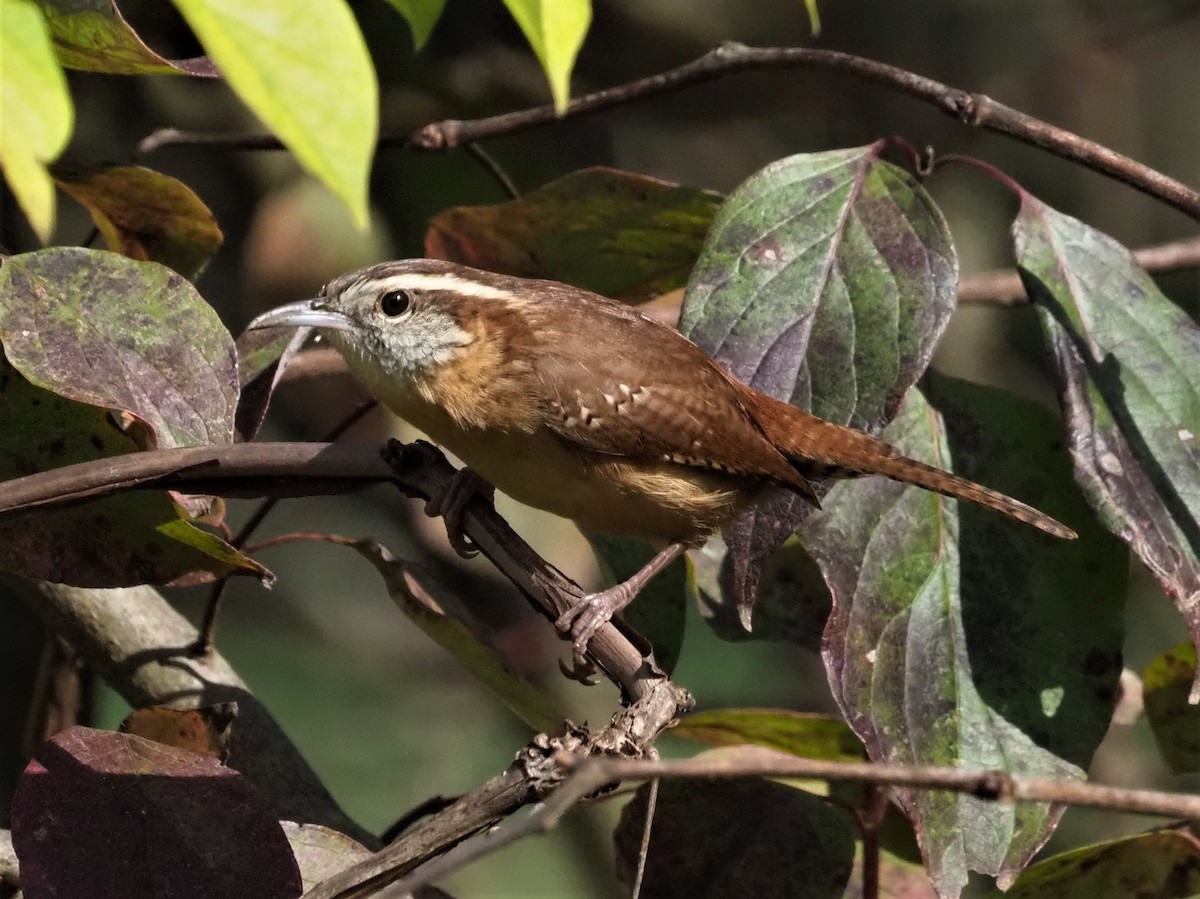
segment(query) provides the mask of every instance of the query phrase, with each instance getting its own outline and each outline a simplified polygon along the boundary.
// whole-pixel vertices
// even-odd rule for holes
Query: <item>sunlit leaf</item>
[[[238,384],[233,340],[215,312],[185,279],[167,267],[151,262],[138,262],[104,251],[62,247],[10,257],[0,269],[0,339],[11,365],[34,384],[80,402],[131,413],[150,428],[159,447],[232,442]]]
[[[884,142],[865,147],[789,157],[765,168],[739,187],[720,210],[687,288],[679,329],[742,381],[836,423],[876,432],[893,416],[905,392],[924,371],[955,306],[957,261],[945,222],[929,196],[909,174],[880,158]],[[812,509],[803,499],[789,495],[759,505],[725,530],[734,568],[732,599],[747,617],[762,564]]]
[[[613,169],[591,168],[574,172],[511,201],[488,206],[454,207],[431,219],[425,242],[425,255],[513,275],[562,281],[608,296],[629,301],[643,300],[684,286],[721,200],[719,195]]]
[[[0,61],[0,169],[34,231],[43,242],[49,242],[54,227],[55,199],[53,182],[45,165],[59,156],[73,129],[74,113],[65,78],[53,50],[48,29],[36,6],[24,0],[0,0]]]
[[[828,493],[823,510],[804,522],[799,537],[821,566],[835,602],[822,647],[834,697],[873,760],[891,763],[948,765],[1082,780],[1093,752],[1107,730],[1120,669],[1128,556],[1091,518],[1070,480],[1068,460],[1057,448],[1057,421],[1039,406],[999,391],[938,377],[930,383],[931,396],[946,415],[945,425],[914,389],[883,436],[909,456],[964,473],[1035,503],[1079,528],[1079,541],[1059,541],[989,510],[875,477],[841,483]],[[943,896],[957,896],[972,869],[1010,881],[1049,836],[1062,811],[1045,805],[985,803],[970,796],[902,789],[895,794],[912,819],[930,875]]]
[[[49,25],[55,49],[62,64],[70,68],[110,74],[142,75],[149,74],[187,74],[205,77],[218,77],[219,73],[206,57],[180,60],[166,59],[147,46],[125,20],[114,0],[36,0]]]
[[[1052,345],[1076,477],[1103,523],[1128,544],[1153,573],[1181,611],[1194,642],[1200,643],[1200,376],[1200,330],[1190,316],[1169,301],[1124,247],[1112,239],[1024,194],[1014,234],[1021,277]]]
[[[671,734],[715,746],[752,744],[807,758],[850,761],[861,761],[864,755],[862,744],[846,724],[840,718],[780,709],[734,709],[709,710],[688,714],[678,721]]]
[[[1082,848],[1048,858],[1032,866],[1020,876],[1009,891],[989,894],[989,899],[1127,899],[1144,896],[1159,899],[1190,899],[1200,893],[1200,847],[1195,836],[1184,828],[1142,834]]]
[[[587,33],[591,20],[591,0],[504,0],[505,5],[517,22],[547,75],[556,107],[561,115],[570,100],[570,78],[576,57]]]
[[[378,86],[370,57],[351,10],[343,0],[311,0],[301,4],[279,3],[274,0],[174,0],[178,8],[235,91],[295,155],[302,166],[326,184],[347,205],[360,229],[366,229],[368,176],[377,133]]]
[[[223,236],[211,211],[187,185],[169,176],[139,166],[121,166],[80,171],[55,171],[55,177],[60,187],[88,210],[110,249],[133,259],[155,261],[171,267],[186,278],[194,279],[220,246]]]

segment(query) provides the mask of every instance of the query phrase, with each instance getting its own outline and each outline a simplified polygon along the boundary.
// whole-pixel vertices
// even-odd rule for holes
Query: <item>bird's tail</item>
[[[904,456],[893,446],[871,435],[827,422],[788,404],[758,394],[754,399],[755,415],[779,449],[806,479],[879,475],[917,486],[948,496],[972,501],[1060,538],[1075,539],[1076,533],[1053,518],[1025,503],[962,477]]]

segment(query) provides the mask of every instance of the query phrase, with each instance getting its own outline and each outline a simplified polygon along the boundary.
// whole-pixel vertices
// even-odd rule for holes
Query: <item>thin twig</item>
[[[1011,270],[998,270],[963,276],[959,286],[959,302],[964,303],[991,303],[1007,306],[1026,305],[1028,300],[1018,274]],[[1200,267],[1200,237],[1193,237],[1135,250],[1134,255],[1140,266],[1151,274],[1159,274],[1191,268]]]
[[[650,779],[642,835],[639,847],[636,870],[631,890],[631,899],[639,899],[643,882],[648,859],[650,842],[661,782],[658,778]]]
[[[489,154],[477,143],[467,143],[465,148],[476,160],[480,162],[500,185],[510,199],[517,199],[522,195],[506,172],[493,157]]]
[[[522,820],[510,822],[420,867],[408,876],[396,881],[385,895],[398,896],[440,879],[465,864],[533,833],[549,831],[579,801],[607,785],[622,779],[784,777],[870,784],[879,787],[903,787],[964,793],[983,800],[1009,803],[1048,802],[1179,818],[1194,818],[1200,814],[1200,795],[1112,787],[1089,783],[1023,776],[1002,771],[972,770],[942,766],[914,766],[808,759],[758,747],[748,747],[717,757],[700,757],[682,760],[635,760],[592,756],[560,759],[560,765],[574,770],[558,789],[545,798],[540,807]]]
[[[966,124],[1006,135],[1102,173],[1157,198],[1195,219],[1200,219],[1200,192],[1147,166],[1095,142],[1008,107],[984,95],[958,89],[898,67],[846,53],[814,48],[757,48],[729,42],[678,68],[576,98],[560,117],[552,104],[475,120],[449,120],[428,124],[413,132],[383,134],[378,146],[400,145],[420,150],[439,151],[556,122],[563,118],[586,115],[745,71],[772,69],[821,69],[843,72],[933,105]],[[281,142],[268,135],[217,135],[169,129],[151,134],[138,147],[143,155],[166,147],[197,144],[243,150],[283,149]]]

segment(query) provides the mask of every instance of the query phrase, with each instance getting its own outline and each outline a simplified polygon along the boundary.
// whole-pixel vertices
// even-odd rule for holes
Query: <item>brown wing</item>
[[[592,304],[558,320],[559,325],[578,316],[575,333],[588,333],[589,340],[571,339],[554,346],[543,346],[537,355],[536,374],[543,387],[549,426],[566,441],[594,452],[651,460],[669,460],[678,464],[777,481],[816,501],[809,484],[766,437],[741,401],[738,389],[708,356],[672,329],[621,305]]]

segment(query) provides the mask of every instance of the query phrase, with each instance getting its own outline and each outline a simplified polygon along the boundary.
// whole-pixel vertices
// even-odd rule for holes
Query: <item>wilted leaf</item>
[[[165,492],[137,491],[54,510],[0,518],[0,567],[33,578],[86,587],[114,587],[141,584],[188,584],[238,573],[267,576],[269,572],[216,536],[193,526]],[[0,481],[93,459],[137,451],[132,438],[115,426],[106,410],[77,403],[30,384],[0,356],[0,448]]]
[[[405,19],[413,33],[413,41],[415,49],[420,50],[426,42],[433,28],[440,17],[445,4],[445,0],[387,0]]]
[[[848,814],[803,791],[758,778],[739,780],[685,780],[660,782],[641,894],[644,899],[675,899],[682,896],[719,896],[723,899],[761,899],[773,896],[795,896],[807,899],[842,899],[854,855],[855,833]],[[648,785],[643,785],[623,810],[615,835],[618,877],[626,884],[632,883],[646,819]]]
[[[90,899],[146,899],[202,897],[297,897],[302,889],[295,858],[269,804],[243,776],[213,759],[132,736],[72,727],[41,746],[18,783],[12,807],[13,842],[20,860],[22,889],[27,896],[86,896]]]
[[[684,286],[721,200],[719,195],[599,166],[574,172],[511,201],[488,206],[454,207],[432,218],[425,240],[425,255],[517,276],[560,280],[604,295],[629,301],[643,300]]]
[[[822,649],[835,699],[874,761],[946,765],[1082,780],[1092,754],[1107,729],[1120,670],[1127,555],[1092,519],[1070,482],[1067,458],[1056,450],[1057,426],[1052,416],[1037,405],[993,389],[937,377],[930,389],[947,418],[945,433],[940,418],[914,389],[883,436],[908,455],[946,468],[952,448],[955,467],[964,474],[1035,503],[1078,528],[1079,541],[1058,541],[989,510],[875,477],[839,484],[826,497],[825,509],[805,522],[799,536],[821,566],[835,602]],[[1010,881],[1048,837],[1062,811],[1044,805],[987,803],[968,796],[902,789],[896,794],[913,821],[931,877],[942,896],[957,896],[972,869]]]
[[[691,561],[685,556],[673,562],[653,579],[638,595],[637,599],[621,613],[628,625],[652,645],[656,664],[667,674],[671,673],[678,661],[684,635],[688,607],[694,604],[696,597],[696,585]],[[585,534],[602,565],[608,583],[620,583],[631,577],[651,560],[656,551],[647,541],[594,532]]]
[[[1166,298],[1125,248],[1112,239],[1024,194],[1014,233],[1020,274],[1053,348],[1077,479],[1105,525],[1128,543],[1153,573],[1182,612],[1194,642],[1200,642],[1200,454],[1200,327]]]
[[[237,703],[224,702],[215,705],[192,709],[179,709],[163,706],[135,709],[122,721],[119,730],[154,742],[211,757],[223,762],[228,756],[228,745],[231,726],[237,715]]]
[[[250,441],[256,436],[265,418],[274,391],[287,367],[309,338],[313,328],[266,328],[243,332],[236,341],[238,353],[238,375],[241,387],[236,415],[236,439],[240,442]]]
[[[165,59],[145,45],[123,17],[113,0],[36,0],[47,20],[58,56],[64,66],[77,69],[112,74],[184,74],[217,78],[220,74],[206,57],[181,60]]]
[[[236,93],[291,151],[303,167],[322,181],[348,206],[360,230],[368,226],[367,183],[377,135],[378,86],[368,51],[349,6],[342,0],[310,0],[300,5],[269,0],[174,0],[179,9]]]
[[[280,825],[293,851],[301,875],[304,891],[308,890],[352,865],[370,856],[372,852],[345,834],[320,825],[280,821]]]
[[[991,899],[1129,899],[1133,897],[1153,897],[1157,899],[1189,899],[1200,893],[1200,850],[1195,837],[1183,828],[1148,833],[1086,847],[1048,858],[1032,866],[1020,876],[1009,891],[991,894]]]
[[[43,242],[49,242],[54,227],[55,199],[53,182],[45,165],[59,156],[70,137],[74,121],[73,107],[61,67],[55,58],[48,28],[37,8],[26,0],[0,0],[0,60],[0,110],[0,169],[34,231]]]
[[[1193,644],[1185,643],[1155,657],[1146,668],[1143,679],[1143,694],[1145,713],[1153,731],[1160,754],[1174,772],[1183,773],[1200,771],[1200,705],[1189,703],[1189,696],[1196,677],[1196,650]]]
[[[413,566],[395,559],[387,549],[372,541],[358,541],[351,544],[383,577],[390,596],[399,608],[431,638],[449,652],[465,669],[495,692],[510,709],[537,732],[557,732],[565,719],[547,692],[513,669],[499,652],[486,641],[486,629],[454,595]]]
[[[924,371],[955,304],[957,261],[943,217],[925,192],[906,172],[880,159],[883,141],[867,147],[791,157],[769,165],[742,185],[721,208],[687,288],[679,329],[742,381],[836,423],[876,432],[893,416],[905,392]],[[733,560],[735,599],[745,618],[752,603],[761,565],[812,508],[791,494],[762,504],[725,530]]]
[[[173,178],[140,166],[120,166],[80,171],[57,170],[55,174],[58,185],[88,210],[110,249],[132,259],[156,261],[168,266],[186,278],[194,279],[220,246],[223,236],[211,212],[189,187]]]
[[[505,5],[518,24],[546,73],[557,110],[560,114],[565,111],[570,99],[570,78],[577,54],[586,36],[591,19],[591,0],[504,0]]]
[[[846,724],[838,718],[808,713],[801,713],[783,709],[718,709],[689,714],[680,719],[672,730],[671,734],[715,746],[750,744],[766,747],[806,758],[853,761],[861,761],[864,754],[862,744]]]
[[[0,269],[0,341],[11,364],[33,384],[79,402],[129,412],[151,428],[160,447],[231,443],[237,397],[236,359],[233,341],[214,311],[182,276],[156,263],[136,262],[112,253],[74,248],[56,248],[8,258]]]

